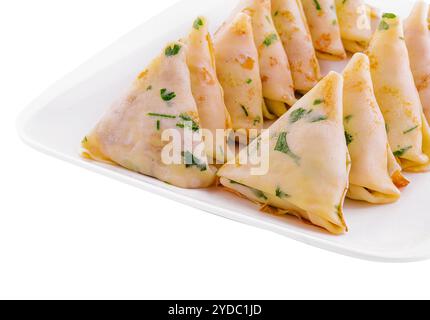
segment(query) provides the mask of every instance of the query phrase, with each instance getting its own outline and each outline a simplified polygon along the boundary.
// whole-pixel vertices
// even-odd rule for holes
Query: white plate
[[[82,138],[96,123],[100,116],[131,82],[135,75],[147,65],[166,43],[186,35],[194,18],[198,15],[202,14],[208,17],[214,31],[228,15],[237,1],[225,0],[184,0],[135,30],[56,84],[35,101],[22,113],[18,120],[19,133],[26,143],[38,150],[83,167],[206,211],[237,221],[276,232],[296,240],[318,247],[351,256],[365,259],[389,262],[400,262],[415,261],[430,258],[430,210],[426,205],[429,198],[430,182],[430,174],[410,175],[412,183],[403,193],[402,199],[396,204],[380,206],[372,206],[362,203],[347,201],[345,210],[350,232],[343,236],[332,236],[317,228],[303,224],[293,217],[280,218],[260,213],[252,203],[216,189],[204,190],[185,190],[172,187],[154,179],[130,172],[126,170],[82,159],[79,155],[79,145]],[[387,11],[391,11],[404,15],[409,12],[412,4],[408,1],[368,1]]]

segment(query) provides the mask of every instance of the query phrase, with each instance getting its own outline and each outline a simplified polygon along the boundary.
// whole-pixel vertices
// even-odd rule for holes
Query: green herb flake
[[[339,219],[343,219],[342,206],[342,204],[340,204],[335,206],[334,205],[335,211],[335,213],[341,218]]]
[[[332,20],[332,25],[335,25],[333,26],[337,25],[337,20],[335,19]]]
[[[399,39],[403,41],[405,41],[405,38],[402,36],[400,36]]]
[[[382,16],[383,18],[392,19],[398,18],[397,17],[395,14],[391,13],[384,13]]]
[[[349,0],[343,0],[342,4],[344,4]]]
[[[193,28],[197,30],[199,30],[203,25],[204,27],[204,23],[203,21],[200,17],[196,19],[193,24]]]
[[[261,199],[268,200],[268,197],[260,190],[252,188],[236,181],[230,180],[230,184],[234,185],[238,185],[247,188],[252,191],[252,192],[256,197]]]
[[[321,9],[322,11],[322,8],[318,0],[313,0],[314,4],[315,4],[316,10],[320,11]]]
[[[272,22],[271,23],[271,18],[270,17],[266,15],[265,17],[267,21],[267,22],[271,24]]]
[[[275,42],[278,38],[276,34],[274,33],[269,35],[268,35],[263,42],[263,44],[267,47],[268,47]]]
[[[389,24],[385,21],[383,19],[379,25],[378,29],[382,31],[387,30],[389,30],[390,27]]]
[[[165,114],[153,113],[148,113],[148,116],[155,117],[165,118],[172,119],[176,119],[176,116],[172,115]]]
[[[279,135],[277,143],[275,147],[275,151],[281,152],[291,157],[296,163],[297,164],[299,164],[300,158],[300,157],[293,153],[289,147],[288,143],[287,142],[287,132],[283,132]]]
[[[176,96],[176,93],[174,92],[170,92],[165,88],[164,88],[160,90],[160,92],[161,98],[165,101],[169,101],[173,100]]]
[[[289,118],[290,122],[291,123],[295,123],[299,121],[301,119],[307,114],[307,110],[306,110],[303,108],[298,108],[291,113]]]
[[[159,120],[157,120],[156,125],[157,131],[160,131],[161,125],[161,121]]]
[[[324,103],[326,101],[323,99],[316,99],[313,103],[314,106],[319,105]]]
[[[82,144],[86,144],[88,142],[88,138],[85,136],[81,142]]]
[[[247,118],[248,116],[249,118],[249,113],[247,109],[244,105],[241,105],[241,107],[244,112]]]
[[[279,11],[277,10],[274,14],[275,17],[279,15]]]
[[[289,195],[283,192],[280,188],[281,187],[277,187],[276,192],[276,196],[281,199],[290,197]]]
[[[183,129],[188,128],[195,132],[199,131],[200,129],[200,128],[199,124],[192,119],[188,114],[184,113],[183,113],[178,117],[184,122],[179,122],[176,126]]]
[[[261,123],[261,118],[262,117],[258,116],[254,119],[253,125],[256,126],[256,125]]]
[[[149,85],[146,90],[147,91],[153,90],[151,89],[153,88],[152,85]]]
[[[251,79],[247,79],[246,82],[248,84],[250,84],[254,81]]]
[[[410,146],[407,146],[409,147],[402,148],[394,152],[393,153],[395,157],[401,157],[408,151],[414,147]]]
[[[248,187],[236,181],[232,180],[230,180],[230,184],[236,185],[240,185],[246,187]]]
[[[182,155],[183,156],[186,168],[196,167],[202,171],[202,172],[207,170],[207,165],[201,161],[201,160],[194,156],[191,152],[187,151],[185,152],[183,152]]]
[[[255,189],[251,188],[251,189],[253,193],[257,198],[262,199],[267,201],[268,199],[268,198],[262,191]]]
[[[410,133],[419,128],[419,125],[417,125],[409,129],[404,131],[403,134],[407,134]]]
[[[353,136],[346,131],[345,132],[345,137],[347,145],[350,145],[354,140]]]
[[[174,56],[178,54],[180,51],[182,47],[180,45],[176,44],[172,45],[174,46],[170,46],[165,49],[165,55],[168,57]]]
[[[321,116],[320,116],[316,118],[314,118],[311,122],[311,123],[315,123],[327,120],[328,118],[327,116],[323,115]]]
[[[350,121],[353,117],[353,115],[349,115],[344,117],[344,121],[347,123],[351,122]]]

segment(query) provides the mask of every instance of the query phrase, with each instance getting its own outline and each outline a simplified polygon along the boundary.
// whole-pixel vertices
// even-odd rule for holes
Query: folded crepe
[[[225,98],[225,103],[231,116],[233,129],[241,131],[244,134],[249,134],[251,129],[261,130],[263,127],[263,99],[262,84],[260,76],[258,57],[258,52],[254,42],[251,19],[247,14],[240,12],[230,21],[222,26],[218,31],[215,36],[214,44],[218,78],[224,90]]]
[[[399,187],[405,187],[409,182],[401,175],[401,168],[396,161],[389,145],[383,116],[380,110],[374,94],[370,71],[370,65],[368,57],[360,53],[356,53],[344,71],[344,94],[343,98],[345,135],[351,158],[352,165],[350,175],[350,185],[347,197],[357,200],[362,200],[374,204],[391,203],[399,199],[400,195]]]
[[[319,56],[324,59],[337,60],[342,60],[346,58],[346,53],[342,42],[340,29],[336,11],[335,0],[301,0],[303,5],[304,11],[307,18],[315,49],[316,49]]]
[[[386,122],[390,145],[396,157],[404,170],[418,172],[430,170],[430,132],[428,123],[424,115],[419,93],[415,86],[414,79],[410,68],[410,64],[401,21],[397,16],[391,13],[385,13],[379,26],[369,46],[368,53],[371,63],[371,71],[376,97]]]
[[[172,149],[168,141],[163,141],[162,136],[165,130],[172,129],[176,132],[181,140],[188,134],[199,131],[199,119],[197,113],[197,107],[191,89],[190,73],[186,62],[187,48],[182,42],[176,42],[166,47],[162,54],[152,62],[148,69],[142,72],[124,97],[113,106],[103,117],[92,132],[83,139],[82,146],[86,149],[85,156],[96,160],[114,163],[129,169],[158,179],[179,187],[188,188],[201,188],[211,186],[215,181],[215,172],[209,165],[203,151],[198,153],[194,150],[202,149],[202,139],[197,139],[198,135],[187,141],[193,147],[176,150],[177,159],[171,164],[162,157],[163,151]],[[183,140],[180,145],[186,145]]]
[[[287,110],[285,104],[292,106],[296,101],[292,77],[287,55],[274,24],[271,13],[271,0],[244,0],[239,4],[239,9],[247,14],[251,17],[255,44],[258,49],[260,72],[263,88],[263,95],[267,100],[267,106],[272,113],[278,116],[282,116]]]
[[[416,86],[419,92],[425,115],[426,115],[427,121],[430,121],[430,32],[428,28],[428,19],[429,5],[423,1],[418,1],[415,5],[409,17],[405,21],[405,39],[408,50],[412,72],[414,76]]]
[[[336,9],[339,22],[340,30],[345,49],[352,52],[364,51],[369,45],[372,35],[372,26],[371,9],[366,5],[364,0],[335,0],[336,4]]]
[[[310,33],[302,5],[300,0],[272,0],[272,16],[288,57],[293,77],[294,88],[301,93],[305,93],[312,89],[321,78],[320,67],[318,62]]]
[[[198,17],[193,23],[193,27],[187,41],[188,48],[187,55],[187,61],[190,72],[191,80],[191,89],[196,102],[200,120],[201,128],[209,130],[211,133],[212,141],[208,141],[209,137],[205,136],[205,144],[208,156],[215,159],[223,160],[225,157],[225,140],[220,141],[217,139],[217,130],[228,130],[231,126],[231,120],[225,105],[223,91],[217,77],[214,52],[213,48],[212,39],[208,31],[208,24],[206,19],[202,17]]]
[[[268,156],[268,172],[263,176],[254,174],[252,164],[237,160],[235,165],[228,164],[221,168],[218,174],[221,184],[228,189],[245,197],[263,206],[264,211],[280,214],[293,214],[327,230],[335,234],[343,234],[347,229],[343,214],[343,205],[348,186],[348,177],[350,165],[350,161],[344,135],[342,102],[343,80],[341,75],[331,71],[319,84],[300,100],[282,117],[257,139],[241,152],[238,159],[246,154],[253,154],[259,150],[269,150],[268,154],[262,152],[262,156]]]

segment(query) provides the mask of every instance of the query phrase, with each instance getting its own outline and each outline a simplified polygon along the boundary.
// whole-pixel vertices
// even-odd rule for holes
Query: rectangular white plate
[[[126,170],[82,159],[79,155],[79,147],[82,137],[94,126],[101,115],[131,82],[136,75],[155,57],[167,42],[180,38],[188,33],[190,25],[197,15],[204,15],[209,18],[213,31],[220,25],[236,5],[236,1],[228,0],[184,0],[135,30],[56,84],[35,101],[22,113],[18,120],[18,126],[21,137],[28,144],[38,150],[83,167],[206,211],[237,221],[276,232],[299,241],[318,247],[354,257],[385,262],[401,262],[416,261],[430,258],[430,211],[427,203],[430,187],[430,174],[410,175],[412,183],[403,193],[402,199],[393,205],[373,206],[362,203],[347,201],[345,210],[350,232],[343,236],[332,236],[317,228],[306,225],[291,217],[280,218],[260,213],[252,203],[216,189],[204,190],[185,190],[172,187],[154,179],[130,172]],[[407,15],[411,7],[411,1],[376,1],[368,2],[386,11],[395,12],[403,16]],[[333,68],[339,71],[340,65],[324,64],[324,69]]]

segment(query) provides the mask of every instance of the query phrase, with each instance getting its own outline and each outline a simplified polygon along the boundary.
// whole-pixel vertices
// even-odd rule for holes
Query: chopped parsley
[[[381,30],[388,30],[390,27],[388,23],[385,21],[383,19],[379,25],[378,29]]]
[[[408,151],[414,147],[411,146],[409,146],[398,150],[394,152],[393,153],[395,157],[401,157]]]
[[[268,47],[275,42],[278,38],[276,34],[274,33],[269,35],[268,35],[263,42],[263,44],[267,47]]]
[[[303,108],[299,108],[295,110],[290,114],[290,123],[295,123],[297,122],[304,117],[307,113],[307,111]]]
[[[334,207],[336,211],[334,212],[342,219],[343,219],[342,208],[342,204],[338,204],[340,205],[337,205]]]
[[[321,116],[320,116],[312,120],[311,123],[314,123],[327,120],[328,118],[327,116],[323,115]]]
[[[275,147],[275,151],[281,152],[289,156],[298,164],[300,160],[300,157],[293,153],[290,148],[287,141],[287,132],[283,132],[279,135],[277,143]]]
[[[268,200],[268,198],[262,191],[255,189],[251,188],[253,189],[251,189],[253,193],[256,197],[264,200]]]
[[[207,170],[207,168],[206,164],[201,161],[201,160],[194,156],[191,152],[187,151],[185,152],[183,152],[182,155],[183,156],[186,168],[196,167],[202,171],[202,172]]]
[[[174,46],[170,46],[165,49],[165,55],[168,57],[177,55],[180,51],[182,47],[180,45],[176,44],[172,45]]]
[[[248,84],[250,84],[254,81],[251,79],[247,79],[246,82]]]
[[[274,14],[275,17],[279,15],[279,11],[277,10]]]
[[[201,29],[199,28],[203,26],[204,26],[204,22],[203,21],[200,17],[196,19],[193,24],[193,28],[197,30]]]
[[[159,120],[157,120],[156,125],[157,131],[160,131],[161,125],[161,121]]]
[[[192,131],[196,132],[200,130],[199,124],[192,119],[188,114],[184,113],[183,113],[178,117],[184,122],[181,122],[176,125],[179,128],[183,128],[181,129],[188,128],[192,130]]]
[[[254,119],[253,125],[255,126],[260,123],[261,123],[261,118],[262,117],[258,116]]]
[[[289,195],[283,192],[280,188],[281,187],[277,187],[276,192],[276,197],[280,198],[280,199],[284,198],[288,198],[289,196]]]
[[[409,129],[404,131],[403,134],[407,134],[419,128],[419,125],[417,125]]]
[[[88,138],[85,136],[81,142],[83,144],[87,143],[88,142]]]
[[[165,114],[153,113],[148,113],[148,116],[157,117],[172,119],[176,119],[176,116],[172,115]]]
[[[322,104],[326,101],[323,99],[316,99],[313,104],[314,105],[316,105],[314,106]]]
[[[354,140],[353,136],[346,131],[345,132],[345,137],[347,145],[350,145]]]
[[[160,92],[161,98],[165,101],[169,101],[173,100],[176,96],[176,93],[174,92],[167,92],[169,91],[165,88],[164,88],[160,90]]]
[[[153,90],[151,89],[153,88],[152,85],[149,85],[146,90],[147,91]]]
[[[268,200],[267,196],[260,190],[256,189],[253,188],[245,185],[241,183],[231,180],[230,179],[230,184],[237,185],[239,185],[247,188],[251,190],[252,192],[256,197],[261,199]]]
[[[316,8],[318,11],[322,10],[322,8],[318,0],[313,0],[314,4],[315,4]]]
[[[353,115],[349,115],[344,117],[344,121],[348,123],[353,117]]]
[[[248,116],[249,118],[249,113],[247,109],[244,105],[241,105],[241,107],[244,112],[247,118]]]
[[[397,16],[395,14],[391,13],[384,13],[382,17],[384,18],[391,19],[395,19]]]

